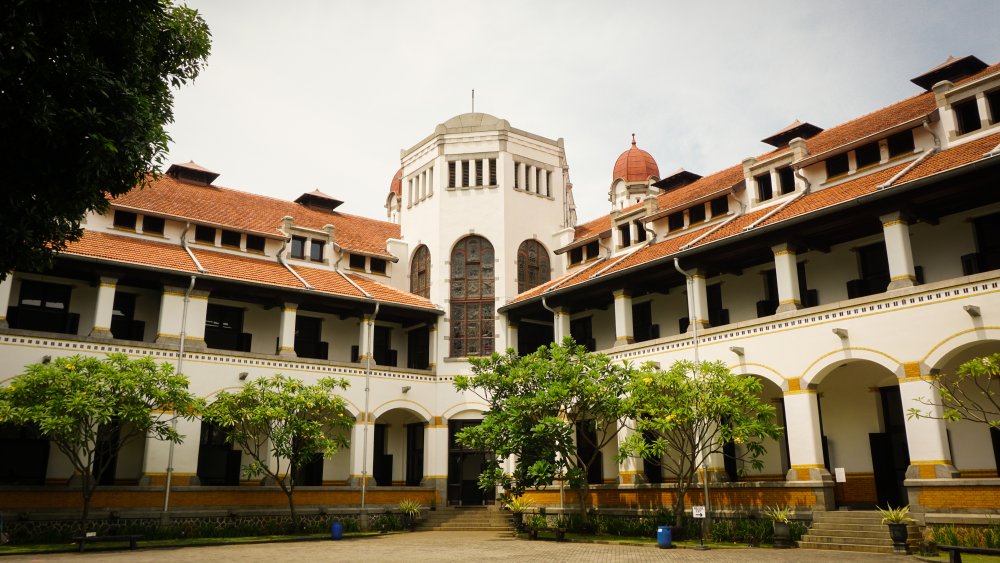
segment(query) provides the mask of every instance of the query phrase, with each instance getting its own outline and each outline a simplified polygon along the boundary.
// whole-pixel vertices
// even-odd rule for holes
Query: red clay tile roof
[[[606,232],[610,231],[611,227],[611,220],[609,215],[606,215],[575,227],[574,238],[574,243],[599,235]]]
[[[678,236],[654,243],[634,252],[601,274],[603,275],[609,274],[658,259],[676,253],[685,245],[706,233],[717,225],[710,226],[686,232]]]
[[[744,180],[743,167],[739,164],[706,176],[692,183],[657,196],[659,211],[651,217],[660,217],[679,207],[683,207],[692,202],[728,191]]]
[[[99,259],[103,261],[142,266],[191,274],[197,272],[195,264],[181,246],[134,237],[85,230],[84,235],[79,241],[71,242],[62,254]],[[207,272],[203,275],[300,290],[306,288],[291,272],[275,260],[220,252],[192,245],[190,249]],[[343,297],[366,299],[366,295],[347,280],[340,272],[304,266],[291,265],[315,291]],[[430,301],[358,275],[346,274],[373,299],[387,303],[437,310]]]
[[[516,303],[539,295],[553,289],[582,282],[589,278],[589,276],[610,264],[610,260],[599,260],[535,287],[516,296],[510,303]]]
[[[659,172],[657,164],[651,155],[647,152],[637,147],[634,134],[631,147],[618,157],[614,167],[612,180],[622,179],[627,182],[644,182],[648,180],[652,177],[659,178]]]
[[[163,174],[143,189],[136,189],[110,201],[113,206],[168,216],[274,237],[282,236],[279,230],[284,216],[292,216],[297,226],[320,230],[328,223],[336,228],[335,241],[346,250],[393,259],[386,249],[386,239],[400,237],[399,225],[338,212],[325,212],[311,209],[296,203],[212,185],[206,186],[187,183]]]
[[[396,196],[401,198],[402,194],[402,184],[401,182],[403,174],[403,168],[401,167],[394,176],[390,184],[390,193],[395,194]]]

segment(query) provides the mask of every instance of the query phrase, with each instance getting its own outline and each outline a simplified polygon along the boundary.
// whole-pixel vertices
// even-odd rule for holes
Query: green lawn
[[[174,539],[140,540],[138,544],[139,548],[162,547],[181,547],[205,545],[265,543],[273,542],[322,540],[329,538],[329,534],[280,535],[241,537],[199,538]],[[48,544],[34,544],[0,545],[0,555],[69,552],[78,551],[77,543],[50,543]],[[85,551],[97,551],[111,549],[128,549],[128,542],[99,542],[87,544]],[[380,532],[344,532],[344,539],[374,536],[380,535]]]
[[[961,555],[963,563],[996,563],[1000,560],[1000,556],[965,554]],[[948,557],[947,552],[941,551],[937,557],[929,557],[923,556],[922,558],[926,560],[948,562]]]

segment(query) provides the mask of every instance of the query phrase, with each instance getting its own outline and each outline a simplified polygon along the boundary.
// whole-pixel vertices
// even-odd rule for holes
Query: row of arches
[[[493,245],[484,237],[477,235],[469,235],[459,240],[451,251],[448,296],[450,307],[450,319],[449,340],[451,357],[486,356],[493,353],[495,345],[496,306],[495,301],[495,254]],[[517,272],[518,294],[552,279],[548,250],[535,239],[527,239],[519,245],[517,253]],[[430,297],[431,256],[427,245],[420,245],[413,253],[410,266],[410,292],[426,298]]]

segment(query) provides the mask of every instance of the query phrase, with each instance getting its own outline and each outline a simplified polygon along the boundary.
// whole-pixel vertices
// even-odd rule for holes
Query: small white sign
[[[692,514],[693,518],[698,519],[706,519],[706,510],[705,506],[701,505],[692,506]]]
[[[96,537],[97,532],[86,532],[86,537]]]
[[[841,483],[846,482],[846,475],[845,468],[841,467],[836,467],[834,471],[835,475],[835,481]]]

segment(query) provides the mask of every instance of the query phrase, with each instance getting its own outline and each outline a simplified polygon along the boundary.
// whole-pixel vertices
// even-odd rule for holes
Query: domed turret
[[[633,132],[631,147],[620,155],[615,163],[609,197],[613,210],[619,210],[639,202],[646,197],[653,195],[659,191],[652,185],[659,180],[659,172],[657,163],[651,155],[638,147]]]
[[[402,186],[403,168],[401,167],[394,176],[390,184],[390,189],[386,199],[387,219],[393,223],[399,224],[400,220],[400,212],[402,197]]]

